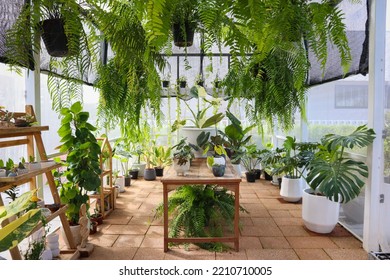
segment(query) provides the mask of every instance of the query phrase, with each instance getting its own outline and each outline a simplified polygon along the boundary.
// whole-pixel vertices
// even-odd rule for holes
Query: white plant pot
[[[116,184],[119,188],[119,192],[121,193],[125,192],[125,180],[124,176],[122,176],[118,177],[115,181],[115,186]]]
[[[6,177],[6,169],[0,169],[0,177]]]
[[[210,132],[210,136],[214,136],[216,135],[216,131],[214,127],[203,128],[189,127],[184,127],[180,129],[180,133],[181,137],[186,138],[187,138],[187,142],[192,144],[197,145],[197,138],[202,131],[209,132]],[[208,155],[203,155],[203,150],[201,149],[198,151],[194,151],[195,158],[206,158],[207,156]]]
[[[42,253],[42,254],[40,258],[42,260],[52,260],[53,258],[52,251],[49,249],[45,249]]]
[[[295,202],[299,201],[302,197],[303,191],[303,180],[302,178],[294,179],[289,178],[285,176],[282,179],[281,187],[280,191],[280,195],[285,201],[290,202]]]
[[[59,256],[60,254],[60,249],[59,248],[57,249],[53,249],[51,250],[53,258],[55,258]]]
[[[55,241],[57,242],[48,242],[46,245],[47,248],[51,250],[59,249],[59,241]]]
[[[26,164],[27,168],[29,171],[36,170],[41,168],[41,163],[39,162],[31,162],[33,163],[28,163]]]
[[[30,236],[30,242],[34,242],[41,241],[44,237],[45,233],[44,228],[40,228],[32,234]]]
[[[190,161],[187,161],[187,163],[182,165],[180,165],[176,162],[179,160],[175,159],[174,159],[173,163],[173,167],[176,172],[177,175],[181,175],[186,176],[190,168]]]
[[[340,203],[332,201],[323,196],[314,195],[312,189],[305,189],[303,193],[302,208],[302,218],[306,227],[311,231],[324,234],[329,233],[333,230],[337,223],[339,218]]]
[[[241,164],[232,164],[233,167],[237,175],[240,177],[242,176]]]
[[[71,233],[73,237],[74,242],[76,246],[80,244],[81,244],[81,238],[80,229],[80,225],[76,225],[74,226],[70,226]],[[62,226],[61,228],[61,232],[62,238],[64,242],[68,249],[71,249],[64,230]]]
[[[139,177],[143,177],[144,176],[144,172],[146,165],[146,163],[140,162],[142,163],[137,164],[139,163],[133,163],[132,166],[133,169],[137,169],[139,170],[138,175]]]
[[[223,157],[214,157],[214,164],[225,165],[226,165],[226,159]],[[206,160],[207,167],[211,170],[212,170],[212,166],[209,165],[207,161]]]
[[[52,243],[59,242],[59,234],[55,233],[51,233],[47,235],[46,238],[47,243]]]

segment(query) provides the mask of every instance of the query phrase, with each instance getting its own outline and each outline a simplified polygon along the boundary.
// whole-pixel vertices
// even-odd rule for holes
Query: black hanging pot
[[[173,37],[174,41],[174,45],[180,47],[189,47],[193,45],[193,41],[195,29],[193,25],[191,25],[188,21],[184,21],[184,28],[182,28],[181,23],[174,23],[172,27]]]
[[[64,23],[63,19],[59,18],[54,18],[52,19],[46,19],[40,23],[42,33],[41,35],[47,51],[51,56],[56,57],[65,57],[69,55],[68,42],[67,36],[66,36],[64,27]]]

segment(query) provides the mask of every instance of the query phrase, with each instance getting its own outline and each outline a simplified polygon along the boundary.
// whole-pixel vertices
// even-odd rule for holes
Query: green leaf
[[[70,108],[70,112],[71,111],[75,114],[79,114],[77,113],[81,112],[82,108],[81,102],[77,101],[79,102],[75,102]]]

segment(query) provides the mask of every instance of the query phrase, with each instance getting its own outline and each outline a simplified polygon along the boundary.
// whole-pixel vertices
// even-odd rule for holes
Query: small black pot
[[[180,81],[179,84],[180,88],[185,88],[186,86],[186,81]]]
[[[256,178],[256,173],[254,172],[246,172],[245,175],[246,173],[246,178],[247,182],[255,182]]]
[[[199,81],[198,83],[197,81],[197,85],[202,86],[203,88],[204,82],[203,81]]]
[[[213,165],[212,168],[213,175],[216,177],[220,177],[224,176],[225,172],[225,165]]]
[[[170,83],[169,81],[165,80],[161,82],[163,83],[162,84],[164,88],[168,88]]]
[[[138,179],[138,174],[139,170],[130,170],[129,174],[130,174],[132,179]]]
[[[264,171],[265,180],[270,181],[272,181],[272,176],[268,174],[268,173]]]
[[[131,185],[131,176],[126,176],[125,179],[125,186],[128,187]]]
[[[155,169],[156,175],[156,176],[160,177],[163,176],[163,172],[164,168],[157,167],[153,168]]]
[[[256,174],[256,179],[260,179],[261,174],[261,170],[260,169],[256,169],[254,170]]]
[[[279,188],[281,188],[282,178],[280,178],[282,177],[278,178],[278,184]]]

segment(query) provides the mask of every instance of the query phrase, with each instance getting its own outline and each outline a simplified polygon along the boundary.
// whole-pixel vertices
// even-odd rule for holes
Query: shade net
[[[347,74],[343,73],[340,64],[340,58],[336,48],[329,45],[329,54],[325,69],[323,70],[310,49],[308,51],[311,68],[309,73],[308,82],[309,86],[344,78],[343,77],[351,75],[360,74],[364,75],[368,73],[368,29],[367,21],[368,15],[367,4],[368,0],[358,4],[354,4],[347,0],[343,0],[339,4],[345,15],[345,23],[347,27],[347,33],[351,50],[352,58],[351,66]],[[186,61],[190,60],[194,63],[191,68],[194,73],[191,76],[195,79],[196,74],[203,73],[206,66],[213,63],[213,76],[206,77],[206,89],[210,95],[212,90],[211,83],[217,75],[222,78],[226,73],[229,66],[229,59],[228,50],[226,50],[226,55],[221,59],[214,58],[215,62],[200,59],[200,40],[195,40],[194,45],[187,49],[187,53],[191,58]],[[5,35],[7,31],[13,24],[17,18],[20,12],[25,0],[0,0],[0,62],[6,63],[5,50]],[[178,77],[190,74],[185,72],[187,68],[183,57],[186,55],[183,49],[173,46],[172,53],[175,55],[168,59],[170,75],[170,80],[175,82]],[[45,49],[43,43],[42,44],[40,71],[49,71],[49,63],[50,58]],[[84,83],[92,84],[95,79],[95,73],[90,73],[82,78]],[[215,53],[220,52],[215,47]],[[163,75],[167,73],[160,73]]]

